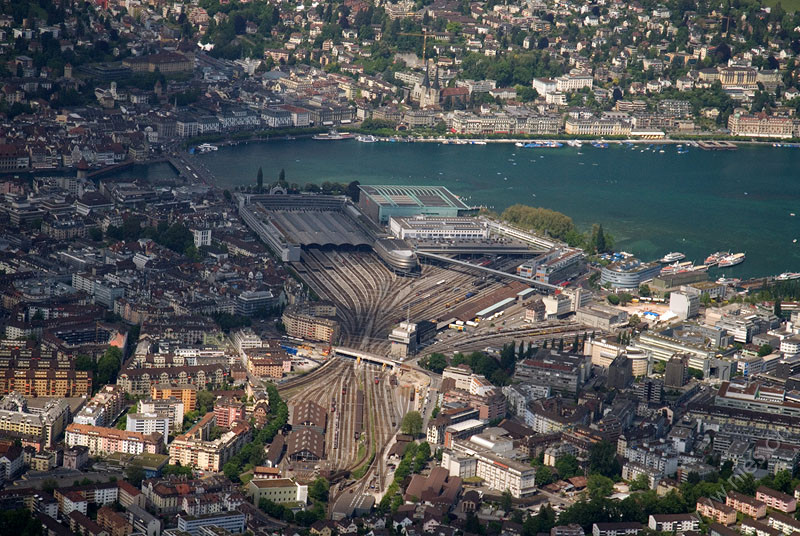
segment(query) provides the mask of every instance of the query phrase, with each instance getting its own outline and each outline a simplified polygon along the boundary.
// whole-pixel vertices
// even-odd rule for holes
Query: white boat
[[[517,147],[524,147],[524,143],[522,142],[516,142],[515,145]]]
[[[720,284],[727,285],[734,285],[740,283],[741,280],[737,278],[732,278],[720,277],[716,282]]]
[[[354,134],[345,132],[346,133],[340,133],[334,129],[331,129],[328,133],[324,133],[318,134],[313,136],[312,139],[317,140],[335,141],[349,139],[354,138]]]
[[[705,264],[711,266],[717,265],[723,258],[730,255],[730,252],[723,252],[719,251],[711,254],[705,260]]]
[[[210,144],[208,143],[203,143],[197,147],[197,150],[202,153],[212,152],[213,151],[217,151],[218,147]]]
[[[379,139],[372,135],[358,135],[357,137],[356,135],[356,140],[363,143],[373,143],[379,141],[377,140]]]
[[[721,268],[734,266],[743,263],[746,257],[744,253],[736,253],[734,254],[725,256],[719,261],[718,266]]]
[[[470,144],[477,145],[487,145],[487,143],[486,141],[478,140],[474,140],[470,142]]]
[[[777,281],[787,281],[791,280],[800,279],[800,273],[795,273],[785,272],[775,277],[776,282]]]
[[[678,252],[670,252],[660,259],[660,262],[668,264],[685,259],[685,254]]]

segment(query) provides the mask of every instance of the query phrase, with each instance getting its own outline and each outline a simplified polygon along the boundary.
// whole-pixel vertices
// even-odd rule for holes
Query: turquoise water
[[[649,261],[671,251],[685,252],[688,260],[702,261],[709,253],[719,250],[743,251],[748,255],[744,264],[723,271],[730,277],[772,275],[800,268],[800,149],[777,149],[770,147],[741,147],[737,152],[707,152],[693,147],[687,154],[678,154],[675,146],[664,146],[664,152],[619,146],[599,150],[586,144],[582,148],[526,149],[507,144],[471,145],[443,145],[432,143],[360,143],[353,140],[337,142],[294,140],[240,145],[199,156],[224,188],[254,183],[259,166],[263,167],[266,184],[276,179],[281,168],[285,169],[287,181],[300,184],[359,180],[363,184],[433,184],[446,186],[472,204],[489,206],[500,212],[514,202],[551,208],[571,216],[579,227],[586,230],[596,221],[614,236],[617,249],[629,251]]]

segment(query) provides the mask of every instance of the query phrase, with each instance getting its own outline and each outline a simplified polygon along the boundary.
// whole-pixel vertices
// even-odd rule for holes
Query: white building
[[[192,229],[195,247],[207,246],[211,245],[211,229]]]
[[[680,291],[670,293],[670,311],[677,315],[682,321],[699,315],[700,300],[698,291],[690,287],[681,287]]]
[[[166,446],[172,422],[168,413],[129,413],[127,416],[126,430],[146,434],[158,433],[162,435]]]

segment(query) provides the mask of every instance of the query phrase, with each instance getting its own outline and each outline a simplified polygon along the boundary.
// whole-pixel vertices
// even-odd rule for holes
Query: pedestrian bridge
[[[369,362],[375,364],[381,365],[385,367],[391,367],[393,370],[399,367],[401,363],[390,358],[380,356],[366,352],[345,347],[334,347],[333,349],[334,355],[348,358],[356,360],[359,363],[363,361]]]

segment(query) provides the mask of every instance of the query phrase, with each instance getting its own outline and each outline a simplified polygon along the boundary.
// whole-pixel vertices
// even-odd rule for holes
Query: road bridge
[[[545,291],[554,291],[560,288],[558,286],[538,281],[486,267],[477,265],[464,261],[442,255],[417,250],[416,252],[419,257],[427,257],[442,262],[456,264],[473,270],[480,271],[504,278],[522,282]]]
[[[386,367],[387,366],[392,368],[393,370],[399,367],[401,363],[395,360],[366,352],[345,347],[334,347],[333,352],[335,356],[339,356],[354,359],[358,362],[365,361]]]

